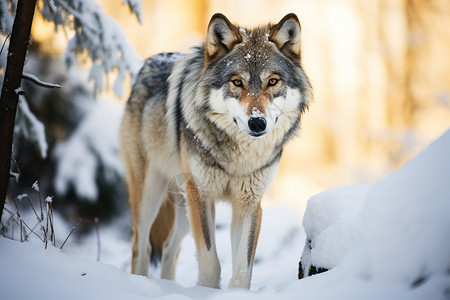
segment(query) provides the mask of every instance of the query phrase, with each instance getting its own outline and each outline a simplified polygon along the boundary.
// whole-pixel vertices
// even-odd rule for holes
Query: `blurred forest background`
[[[303,65],[314,87],[314,101],[304,116],[300,135],[288,144],[282,158],[278,175],[264,202],[284,201],[294,205],[302,212],[309,196],[326,189],[352,183],[371,183],[404,163],[445,131],[450,125],[450,2],[446,0],[314,0],[232,0],[228,1],[210,0],[142,0],[142,25],[121,0],[99,0],[104,11],[121,25],[129,42],[144,59],[158,52],[172,51],[189,52],[192,46],[202,43],[210,17],[216,12],[224,13],[232,22],[248,27],[269,22],[277,23],[286,13],[295,12],[302,25]],[[42,159],[38,151],[25,138],[15,137],[14,156],[21,170],[19,185],[13,185],[14,194],[29,190],[33,182],[39,180],[44,195],[56,195],[54,205],[58,208],[58,202],[70,205],[59,206],[70,211],[75,207],[81,217],[98,217],[106,219],[114,212],[126,209],[126,192],[121,177],[123,170],[117,155],[118,140],[117,136],[122,106],[129,92],[129,84],[126,80],[121,99],[109,91],[97,95],[97,103],[92,96],[92,84],[89,80],[89,61],[82,59],[68,71],[62,57],[72,33],[69,29],[55,31],[54,25],[36,14],[32,30],[33,42],[25,69],[46,81],[62,84],[61,90],[47,90],[24,84],[31,110],[44,123],[49,147],[47,158]],[[106,77],[105,82],[112,88],[112,83]]]

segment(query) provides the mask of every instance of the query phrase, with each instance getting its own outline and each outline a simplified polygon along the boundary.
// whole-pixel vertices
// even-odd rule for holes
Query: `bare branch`
[[[0,52],[0,55],[2,53],[5,45],[7,41],[11,34],[8,34],[5,39],[2,45]]]
[[[25,225],[30,231],[32,233],[38,237],[41,241],[45,243],[44,239],[40,237],[40,235],[38,234],[32,229],[24,222],[23,221],[23,225]],[[28,239],[29,234],[27,237]]]

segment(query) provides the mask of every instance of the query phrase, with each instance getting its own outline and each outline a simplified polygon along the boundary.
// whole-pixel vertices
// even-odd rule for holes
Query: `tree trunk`
[[[29,42],[31,28],[36,2],[36,0],[18,0],[16,14],[12,30],[3,85],[0,100],[0,194],[0,221],[2,216],[10,174],[11,155],[14,125],[17,106],[19,98],[18,89],[21,83],[24,63]]]

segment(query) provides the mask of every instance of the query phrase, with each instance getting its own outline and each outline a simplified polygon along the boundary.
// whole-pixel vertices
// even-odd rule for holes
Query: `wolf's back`
[[[169,77],[173,70],[176,61],[184,56],[178,53],[161,53],[148,58],[138,74],[126,106],[122,122],[121,131],[121,154],[130,169],[135,170],[139,170],[135,176],[144,176],[145,170],[150,156],[171,159],[164,156],[165,149],[170,148],[170,135],[173,135],[168,128],[168,124],[173,120],[167,120],[167,101],[169,90]]]
[[[168,88],[169,88],[168,79],[172,71],[174,63],[180,59],[184,55],[179,53],[160,53],[148,58],[139,72],[134,85],[133,86],[131,94],[127,104],[127,109],[131,109],[135,113],[141,114],[147,101],[163,101],[167,98]]]

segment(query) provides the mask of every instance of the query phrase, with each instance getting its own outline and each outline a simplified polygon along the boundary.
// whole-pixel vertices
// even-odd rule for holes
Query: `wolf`
[[[232,276],[228,288],[249,288],[262,214],[261,199],[275,175],[284,146],[299,129],[301,116],[313,98],[311,84],[301,65],[301,26],[296,14],[287,14],[279,23],[250,28],[243,28],[233,24],[223,15],[218,13],[212,16],[207,29],[206,41],[189,54],[165,53],[155,55],[146,60],[136,79],[126,106],[121,126],[121,154],[126,167],[126,179],[133,222],[132,273],[147,276],[150,261],[161,260],[161,277],[174,280],[176,265],[182,239],[191,229],[195,242],[199,269],[197,284],[220,289],[220,268],[215,241],[215,202],[221,200],[230,202],[232,209],[231,232],[232,256]]]

